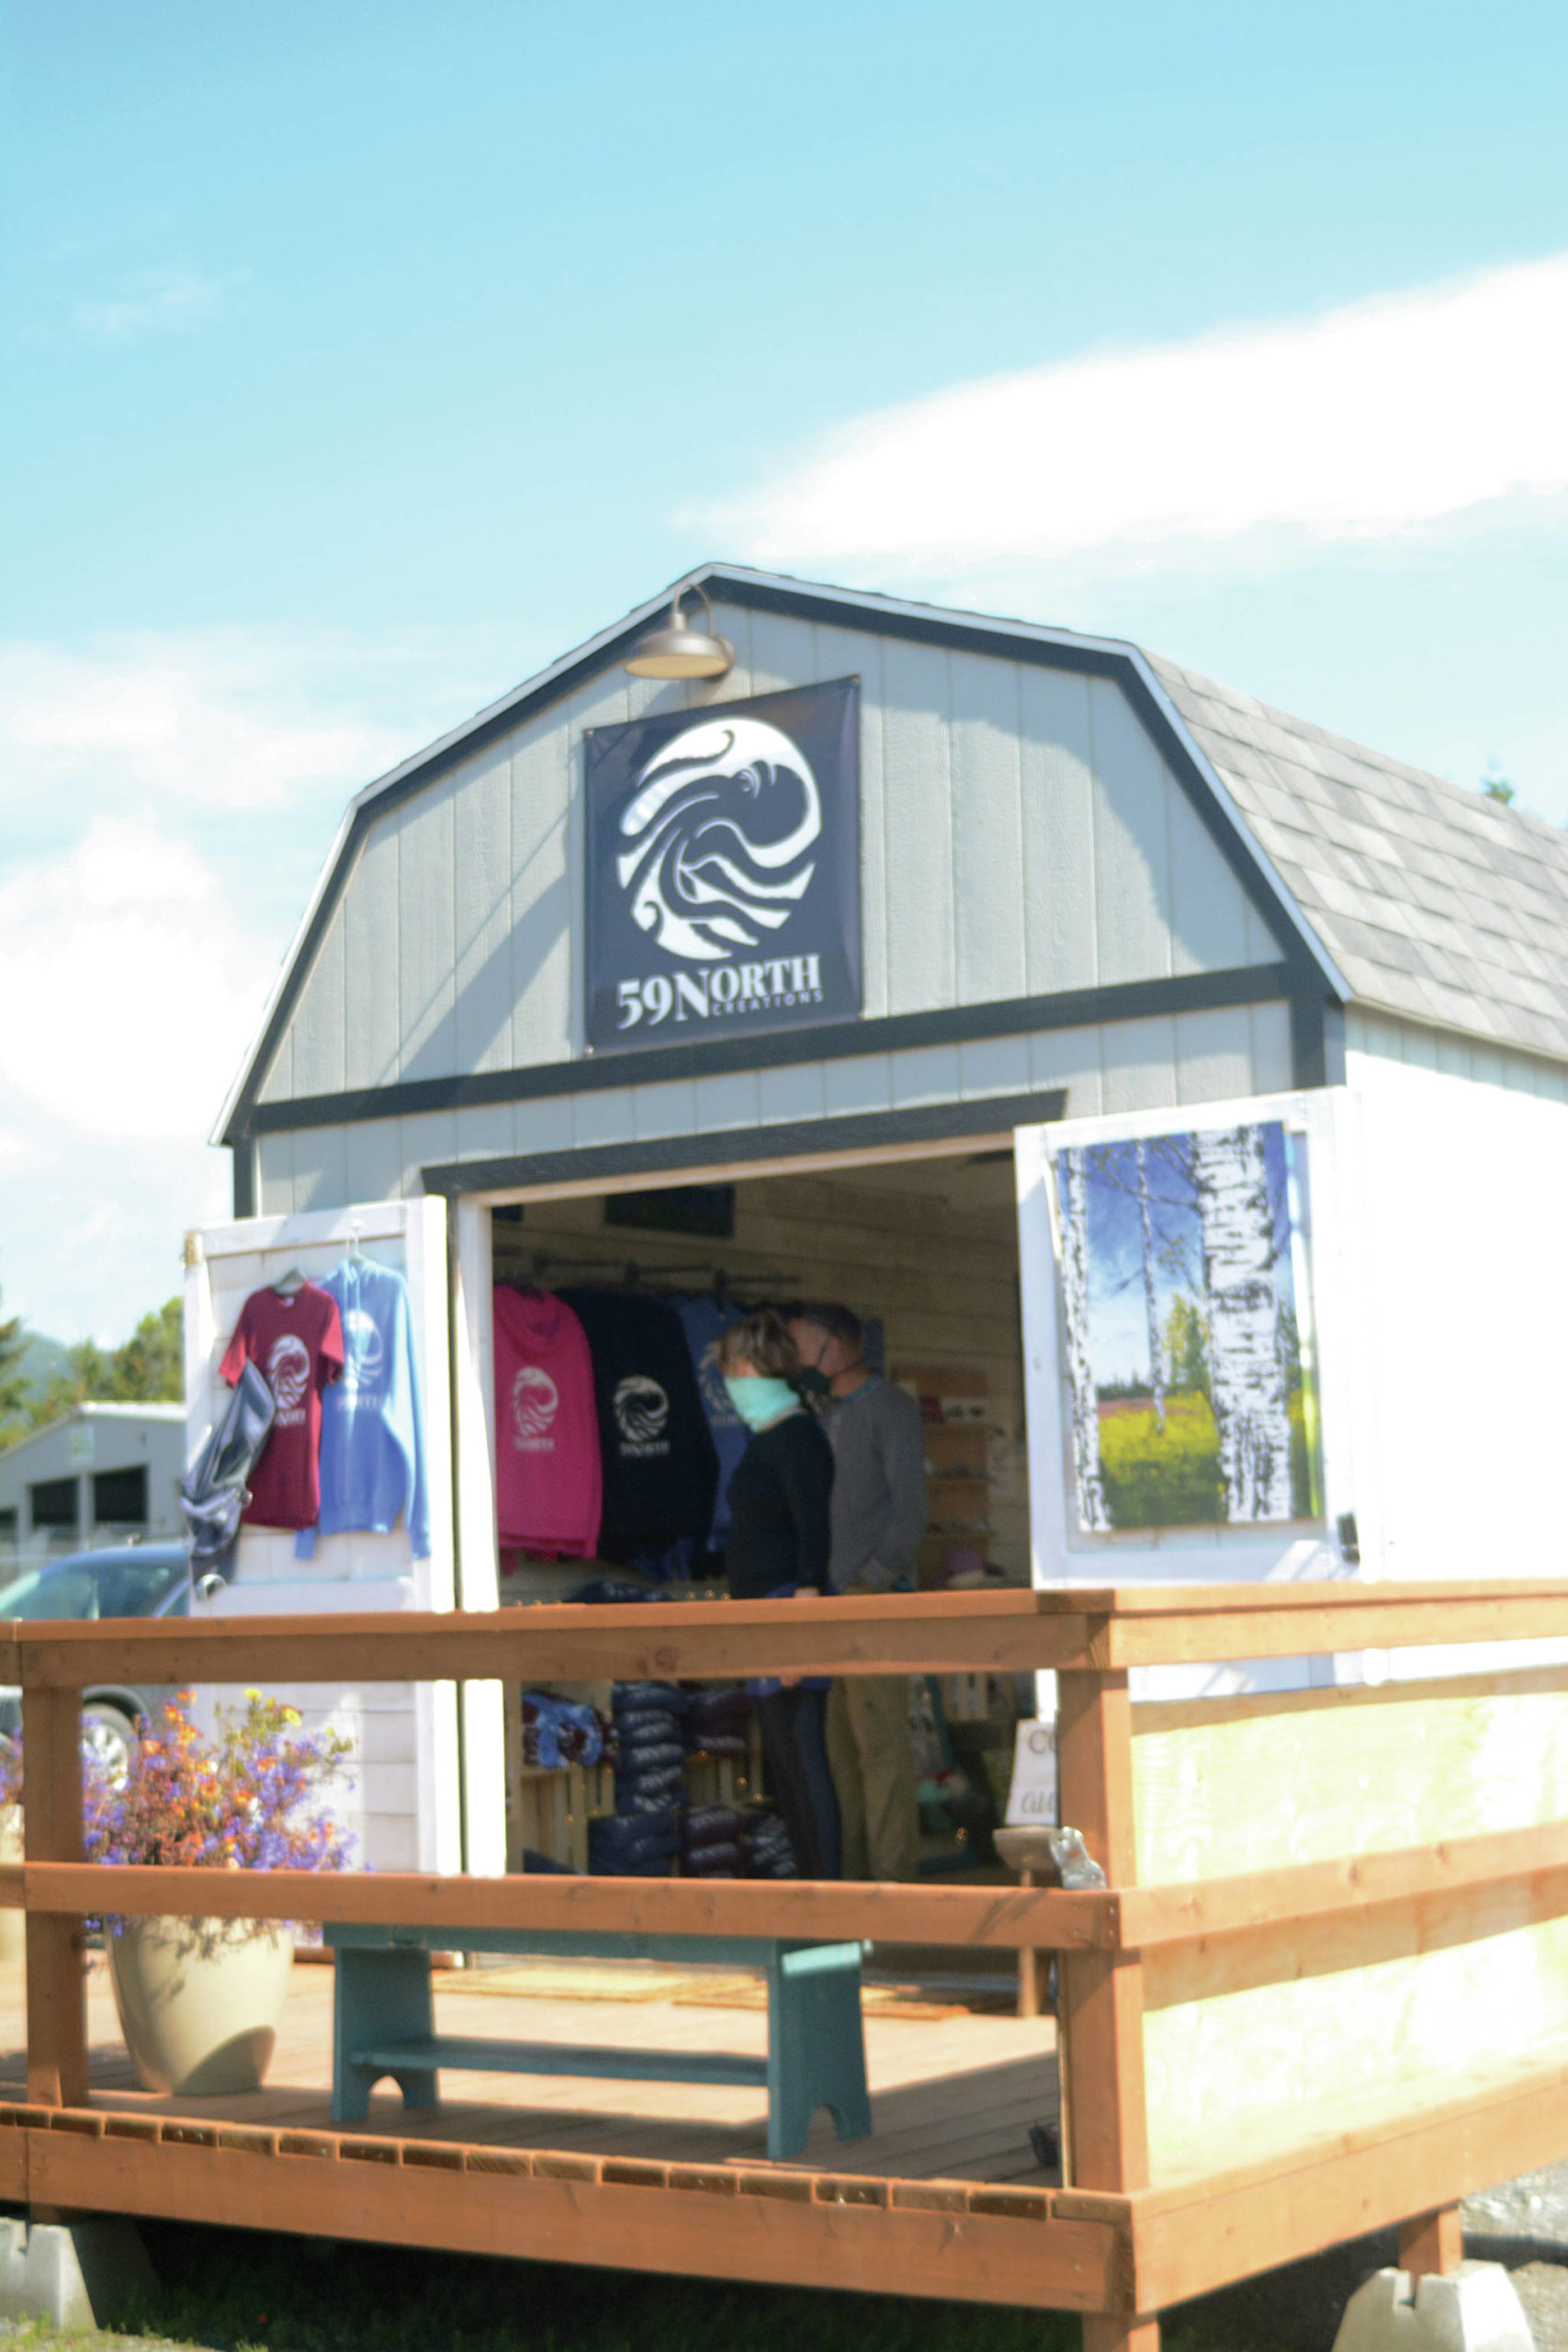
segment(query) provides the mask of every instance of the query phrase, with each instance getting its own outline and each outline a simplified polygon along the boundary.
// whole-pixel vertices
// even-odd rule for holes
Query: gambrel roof
[[[1298,988],[1524,1052],[1568,1062],[1568,837],[1547,824],[1320,729],[1119,640],[813,583],[724,563],[688,573],[715,601],[1118,680],[1170,758],[1258,902],[1266,904]],[[365,789],[352,801],[249,1056],[220,1116],[213,1140],[233,1141],[243,1127],[371,824],[626,657],[635,639],[669,606],[667,588]]]
[[[1568,833],[1151,656],[1152,666],[1186,726],[1219,775],[1297,904],[1346,974],[1357,1001],[1421,1023],[1544,1056],[1568,1059]]]

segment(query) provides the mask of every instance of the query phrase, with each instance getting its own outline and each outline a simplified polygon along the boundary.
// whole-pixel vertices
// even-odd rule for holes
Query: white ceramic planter
[[[123,2036],[141,2084],[150,2090],[197,2095],[228,2094],[259,2088],[272,2056],[293,1963],[291,1929],[221,1919],[189,1919],[168,1916],[122,1920],[106,1935],[111,1978]]]

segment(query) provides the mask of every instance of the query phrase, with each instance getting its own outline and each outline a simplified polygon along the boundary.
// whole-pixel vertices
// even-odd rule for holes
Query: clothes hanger
[[[282,1274],[275,1279],[271,1285],[276,1294],[286,1299],[292,1299],[305,1285],[308,1278],[296,1264],[290,1267]]]

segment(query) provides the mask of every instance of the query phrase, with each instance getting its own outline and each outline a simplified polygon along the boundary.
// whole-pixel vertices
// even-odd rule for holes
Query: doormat
[[[676,2005],[760,2011],[766,2008],[766,1986],[757,1973],[690,1973],[657,1963],[593,1965],[542,1961],[492,1968],[432,1971],[436,1990],[468,1995],[641,2003],[667,2000]],[[970,2014],[1016,2015],[1016,1996],[987,1988],[937,2000],[919,1984],[869,1984],[863,1985],[863,2011],[874,2015],[892,2015],[914,2020],[941,2020]]]
[[[958,1999],[933,2000],[929,1989],[919,1984],[862,1984],[862,2013],[916,2020],[940,2021],[978,2013],[1016,2015],[1016,1996],[982,1992]],[[759,1980],[753,1979],[737,1987],[716,1986],[709,1992],[678,1993],[671,1996],[678,2005],[707,2006],[718,2008],[761,2010],[766,2008],[766,1989]]]
[[[470,1970],[433,1970],[432,1982],[437,1990],[471,1995],[637,2003],[683,1998],[700,2001],[709,1987],[729,1993],[755,1984],[756,1980],[747,1975],[705,1975],[656,1963],[592,1965],[545,1960]]]

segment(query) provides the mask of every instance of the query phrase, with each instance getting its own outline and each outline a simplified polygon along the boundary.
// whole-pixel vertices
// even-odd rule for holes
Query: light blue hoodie
[[[390,1532],[400,1511],[405,1520],[413,1557],[428,1557],[431,1550],[422,1425],[408,1293],[401,1274],[367,1258],[349,1258],[321,1283],[339,1306],[345,1355],[343,1374],[323,1393],[320,1461],[321,1508],[317,1528],[300,1531],[296,1539],[296,1556],[311,1558],[317,1532]]]

